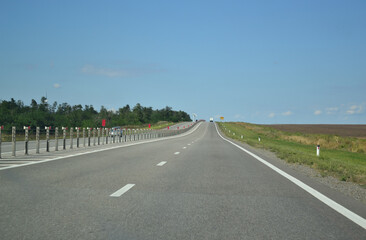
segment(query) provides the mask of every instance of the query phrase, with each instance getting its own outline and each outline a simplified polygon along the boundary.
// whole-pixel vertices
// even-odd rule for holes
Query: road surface
[[[26,166],[0,170],[0,239],[178,239],[366,239],[366,226],[362,226],[366,216],[366,206],[297,173],[278,162],[270,159],[265,160],[281,169],[313,189],[320,192],[360,217],[361,223],[356,223],[335,210],[257,159],[220,137],[214,123],[202,123],[184,135],[168,138],[142,142],[138,144],[106,150],[82,154]]]

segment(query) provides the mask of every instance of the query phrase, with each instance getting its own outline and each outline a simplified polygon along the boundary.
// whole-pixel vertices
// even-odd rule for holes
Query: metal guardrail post
[[[12,127],[12,156],[16,156],[16,127]]]
[[[40,152],[40,127],[36,127],[36,153],[39,154]]]
[[[55,130],[55,151],[58,151],[58,127],[56,127]]]
[[[29,128],[31,127],[24,126],[25,134],[25,155],[28,155],[28,149],[29,133]]]

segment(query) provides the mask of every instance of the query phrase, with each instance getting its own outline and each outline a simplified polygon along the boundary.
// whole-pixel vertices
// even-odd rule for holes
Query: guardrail
[[[0,128],[0,158],[2,158],[2,153],[14,157],[20,152],[24,152],[24,155],[28,155],[32,153],[39,154],[44,151],[44,152],[59,151],[60,146],[62,150],[71,149],[77,149],[90,147],[94,146],[136,141],[158,138],[162,138],[180,134],[186,132],[198,122],[192,122],[177,128],[175,130],[167,128],[158,130],[144,129],[118,128],[93,128],[89,127],[85,128],[75,127],[62,127],[62,128],[47,126],[43,129],[39,127],[33,127],[25,126],[20,130],[13,127],[10,129],[4,129],[3,125]],[[76,147],[74,144],[74,139],[76,139]],[[20,141],[20,139],[24,139],[24,141]]]

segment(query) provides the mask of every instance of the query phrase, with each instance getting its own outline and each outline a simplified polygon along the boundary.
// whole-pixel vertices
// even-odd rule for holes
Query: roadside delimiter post
[[[28,155],[28,146],[29,132],[29,128],[31,127],[24,126],[25,134],[25,155]]]
[[[40,127],[36,127],[36,153],[39,154],[40,152]]]
[[[84,132],[86,132],[84,127],[83,129],[83,147],[86,147],[86,133]]]
[[[12,156],[16,156],[16,127],[12,127]]]
[[[2,133],[1,133],[3,129],[3,126],[0,126],[0,159],[1,157],[1,149],[2,137]]]
[[[45,127],[46,131],[46,151],[49,152],[49,131],[51,127],[46,127],[48,126]]]
[[[73,127],[71,127],[70,130],[70,149],[73,149]]]
[[[93,128],[93,146],[96,146],[96,128]]]
[[[77,133],[77,148],[79,148],[79,144],[80,132],[80,128],[78,127],[76,127]]]
[[[100,145],[100,130],[102,129],[98,128],[97,127],[98,132],[97,130],[98,140],[98,145]]]
[[[318,157],[320,154],[320,145],[317,145],[317,149],[316,154]]]
[[[90,138],[91,130],[88,126],[87,131],[88,129],[88,147],[90,147]]]
[[[67,128],[66,127],[62,127],[63,133],[63,149],[66,150],[66,132]]]
[[[108,136],[109,132],[107,127],[105,130],[106,130],[106,144],[108,144]]]
[[[55,151],[58,151],[58,127],[56,127],[55,130]]]

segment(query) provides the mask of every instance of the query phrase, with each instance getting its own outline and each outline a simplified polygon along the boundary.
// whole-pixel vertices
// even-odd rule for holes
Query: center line
[[[162,166],[168,162],[165,161],[163,161],[159,163],[155,166]]]
[[[111,197],[119,197],[125,193],[130,189],[136,185],[134,184],[128,184],[126,185],[114,193],[109,196]]]
[[[177,155],[181,153],[180,152],[176,152],[173,154]]]

